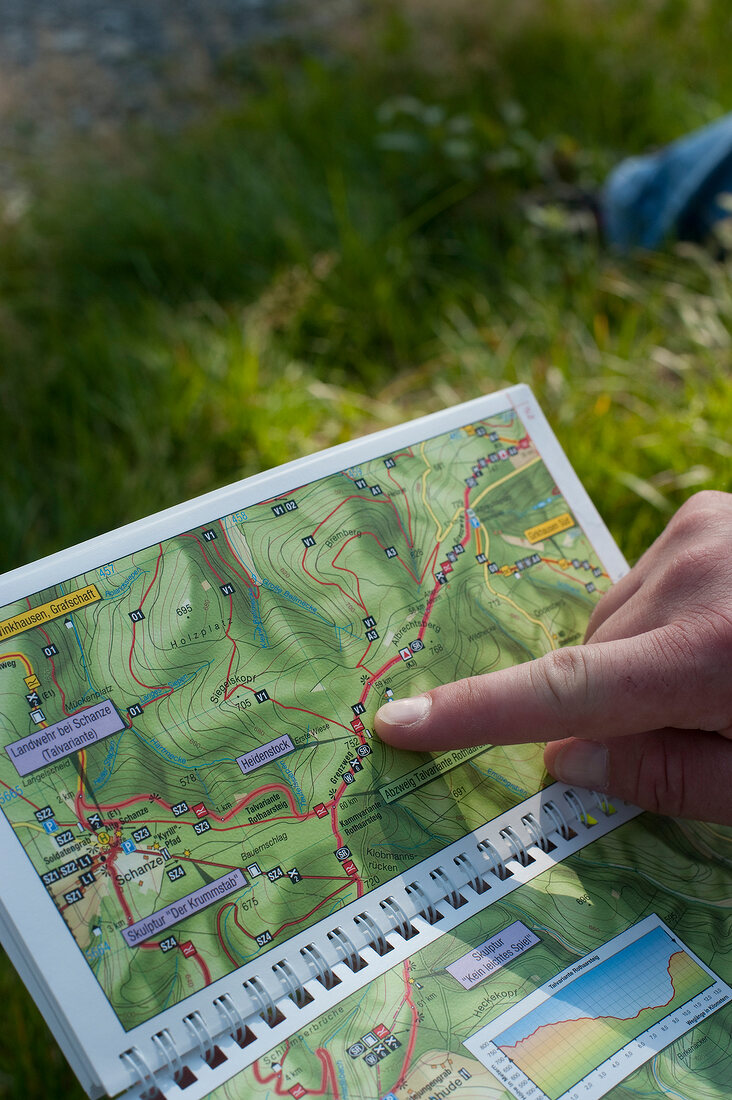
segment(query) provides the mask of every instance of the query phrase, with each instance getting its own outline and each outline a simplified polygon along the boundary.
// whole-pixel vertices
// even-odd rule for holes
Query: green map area
[[[438,756],[396,752],[371,735],[370,720],[380,704],[448,681],[510,665],[581,640],[588,617],[610,580],[513,409],[295,489],[65,581],[1,610],[0,633],[0,804],[125,1028],[136,1026],[396,876],[537,791],[546,780],[538,745],[453,751]]]
[[[463,1042],[560,972],[653,912],[726,983],[732,980],[732,944],[727,863],[732,853],[732,840],[721,828],[642,817],[603,837],[442,936],[343,1001],[211,1094],[212,1100],[263,1100],[277,1096],[322,1096],[338,1100],[404,1100],[455,1097],[465,1100],[513,1100],[512,1094],[463,1047]],[[609,1100],[635,1100],[639,1097],[669,1096],[699,1100],[727,1100],[732,1069],[732,1005],[727,1003],[605,1093]],[[471,989],[464,989],[445,967],[519,920],[541,940]],[[570,1054],[562,1064],[570,1081],[573,1058]],[[585,1073],[578,1050],[574,1062]],[[367,1053],[375,1049],[380,1057],[367,1060]],[[710,981],[704,974],[700,989]]]

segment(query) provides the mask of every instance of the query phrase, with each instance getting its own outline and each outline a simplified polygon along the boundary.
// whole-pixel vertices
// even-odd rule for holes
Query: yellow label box
[[[575,526],[575,521],[569,513],[564,513],[535,526],[525,530],[524,534],[528,541],[533,544],[560,533]]]
[[[35,627],[41,626],[98,601],[102,598],[95,584],[90,585],[52,600],[0,622],[0,640],[8,639]]]

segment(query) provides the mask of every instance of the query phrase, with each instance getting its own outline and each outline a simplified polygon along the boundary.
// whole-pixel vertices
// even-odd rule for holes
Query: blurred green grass
[[[512,7],[455,2],[447,13],[428,0],[371,4],[370,14],[325,41],[285,42],[230,57],[220,71],[228,108],[209,107],[199,123],[171,137],[137,130],[104,154],[74,147],[63,161],[19,165],[30,198],[24,211],[0,202],[0,426],[3,448],[1,568],[8,568],[247,474],[354,436],[517,381],[532,384],[573,463],[630,561],[638,557],[677,506],[696,488],[732,489],[732,287],[728,265],[688,246],[622,261],[601,250],[593,232],[576,234],[561,211],[529,198],[549,195],[563,181],[594,188],[618,157],[662,143],[724,111],[732,100],[728,5],[715,0],[655,0],[641,7],[622,0],[527,0]],[[0,1096],[26,1100],[82,1096],[5,960],[0,968],[5,1027],[0,1030]]]

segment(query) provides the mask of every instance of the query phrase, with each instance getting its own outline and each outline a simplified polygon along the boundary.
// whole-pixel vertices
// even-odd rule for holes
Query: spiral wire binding
[[[553,846],[547,835],[542,831],[541,827],[533,814],[529,813],[520,818],[531,836],[531,842],[537,847],[546,852],[551,850]]]
[[[172,1073],[173,1079],[179,1086],[185,1078],[185,1069],[176,1045],[168,1029],[164,1029],[153,1035],[152,1040],[158,1049],[164,1065],[166,1062]]]
[[[312,997],[307,991],[291,966],[286,960],[282,960],[272,965],[272,971],[278,975],[285,989],[286,993],[297,1007],[303,1007],[311,1001]]]
[[[309,944],[301,949],[301,953],[314,976],[326,989],[332,989],[335,985],[339,983],[339,979],[328,964],[319,950],[314,944]]]
[[[437,909],[422,887],[417,881],[407,886],[407,893],[414,896],[419,899],[422,907],[419,911],[421,916],[431,925],[436,923],[442,919],[442,915]]]
[[[491,841],[484,839],[477,843],[478,849],[484,853],[488,858],[491,864],[490,869],[500,880],[504,880],[512,874],[505,866],[503,859],[496,848]]]
[[[376,951],[379,956],[383,956],[393,949],[392,948],[380,927],[370,915],[364,912],[353,917],[354,924],[361,929],[362,924],[367,931],[366,938],[366,945],[371,947]]]
[[[300,1011],[315,1000],[306,983],[315,979],[324,991],[331,991],[342,982],[335,969],[341,964],[355,974],[372,964],[360,954],[366,947],[382,958],[395,948],[390,938],[396,934],[406,941],[420,933],[396,896],[387,896],[378,902],[385,921],[385,927],[377,913],[363,911],[350,917],[357,941],[342,923],[328,930],[325,941],[334,960],[331,964],[315,942],[307,943],[298,950],[307,973],[298,975],[297,957],[277,961],[269,966],[276,985],[253,974],[241,984],[249,999],[249,1007],[242,1012],[228,991],[212,1000],[222,1030],[216,1032],[220,1039],[227,1034],[240,1049],[264,1037],[255,1020],[259,1019],[270,1029],[287,1020],[275,1002],[285,997]],[[491,892],[490,876],[501,883],[515,875],[508,865],[513,861],[522,869],[535,862],[529,848],[548,854],[562,841],[571,842],[577,835],[569,821],[588,829],[594,824],[584,800],[589,796],[605,818],[617,812],[601,792],[579,792],[569,787],[562,794],[567,805],[562,809],[553,798],[541,802],[537,808],[538,816],[529,811],[519,818],[526,836],[522,836],[517,823],[499,828],[493,840],[474,838],[476,854],[485,861],[481,869],[466,850],[454,854],[450,871],[440,864],[433,867],[426,878],[403,885],[404,894],[414,906],[414,917],[421,917],[429,927],[445,920],[439,906],[445,900],[454,911],[466,904],[462,884],[478,895]],[[119,1056],[133,1075],[140,1100],[166,1100],[156,1080],[159,1073],[165,1073],[183,1088],[198,1079],[182,1060],[179,1048],[167,1027],[152,1036],[152,1044],[163,1065],[154,1074],[142,1052],[135,1046]],[[212,1069],[227,1060],[198,1010],[182,1018],[193,1042],[190,1050]],[[438,898],[433,898],[430,883],[438,888]],[[499,838],[504,841],[505,854],[500,851]],[[283,991],[273,997],[269,987]]]
[[[611,808],[606,796],[604,793],[591,790],[590,792],[594,799],[597,806],[604,815],[609,816],[611,812]]]
[[[244,1020],[239,1010],[228,992],[214,999],[213,1003],[225,1021],[225,1029],[234,1041],[242,1048],[254,1039],[254,1035]]]
[[[441,867],[436,867],[430,874],[431,879],[436,882],[441,880],[443,885],[447,887],[447,891],[445,898],[455,910],[465,904],[465,900],[460,893],[449,874]]]
[[[381,901],[380,906],[394,922],[394,930],[398,932],[406,941],[416,934],[411,923],[396,899],[390,897]]]
[[[476,868],[469,856],[465,853],[459,853],[458,856],[454,857],[453,861],[458,868],[463,868],[467,867],[470,872],[471,877],[467,879],[467,883],[478,895],[483,893],[490,889],[490,888]]]
[[[570,788],[564,792],[565,799],[573,808],[578,819],[584,826],[589,827],[589,816],[586,810],[584,803],[581,798],[574,789]]]
[[[569,840],[573,833],[563,815],[553,801],[548,801],[543,804],[543,809],[550,817],[554,825],[555,829],[564,840]]]
[[[183,1021],[195,1041],[195,1048],[204,1062],[210,1066],[216,1062],[216,1044],[200,1012],[195,1011],[184,1017]]]
[[[340,949],[342,953],[342,961],[354,972],[361,970],[366,965],[360,956],[352,940],[344,930],[338,927],[335,927],[327,933],[328,940],[336,944]]]
[[[255,976],[242,983],[244,988],[258,1005],[257,1013],[269,1027],[274,1027],[279,1021],[280,1014],[270,993],[261,980]]]
[[[154,1076],[146,1060],[138,1048],[134,1047],[120,1054],[121,1061],[131,1069],[134,1079],[142,1084],[141,1100],[156,1100],[161,1095]]]
[[[521,866],[528,866],[533,860],[526,849],[521,838],[512,826],[507,826],[500,831],[500,835],[508,841],[515,859],[519,862]]]

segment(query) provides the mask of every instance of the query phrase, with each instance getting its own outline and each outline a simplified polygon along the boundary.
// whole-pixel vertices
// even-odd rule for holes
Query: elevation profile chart
[[[732,999],[732,990],[683,945],[656,915],[651,915],[565,970],[467,1040],[465,1046],[520,1100],[598,1100],[630,1073]]]

